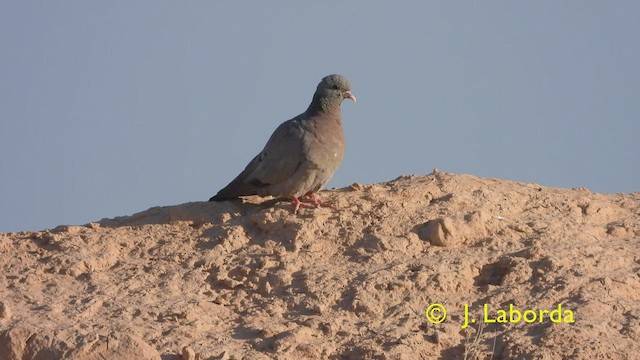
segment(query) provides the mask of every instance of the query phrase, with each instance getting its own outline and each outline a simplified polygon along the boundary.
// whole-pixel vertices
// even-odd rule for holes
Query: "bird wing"
[[[300,125],[299,116],[281,124],[272,134],[264,148],[231,183],[221,190],[211,200],[222,200],[235,198],[242,196],[255,195],[259,189],[285,181],[293,175],[305,158],[303,152],[305,131]]]

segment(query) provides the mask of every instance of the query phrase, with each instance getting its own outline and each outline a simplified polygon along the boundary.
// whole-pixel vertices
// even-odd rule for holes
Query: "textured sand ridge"
[[[463,175],[436,173],[426,176],[407,176],[382,184],[358,185],[322,193],[332,208],[302,209],[298,216],[291,214],[290,204],[251,198],[243,202],[193,203],[150,209],[132,216],[109,219],[83,226],[61,226],[53,230],[0,234],[0,359],[447,359],[451,358],[490,359],[525,358],[623,359],[640,358],[640,193],[607,195],[580,189],[564,189]],[[552,310],[560,304],[574,313],[574,323],[539,322],[483,323],[481,313],[485,303],[491,309]],[[426,320],[425,309],[435,302],[447,308],[447,321],[435,325]],[[478,321],[462,329],[465,303]]]

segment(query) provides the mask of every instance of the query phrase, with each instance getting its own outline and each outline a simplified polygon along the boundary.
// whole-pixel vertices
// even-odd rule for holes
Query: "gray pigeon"
[[[289,197],[295,207],[294,214],[302,204],[300,198],[308,198],[313,205],[320,206],[322,202],[317,193],[331,178],[343,160],[345,145],[345,140],[342,127],[341,104],[344,99],[356,101],[356,97],[350,92],[351,88],[348,80],[342,75],[334,74],[324,77],[318,85],[311,103],[305,112],[281,124],[272,134],[264,148],[233,181],[215,195],[208,201],[222,201],[250,195]]]

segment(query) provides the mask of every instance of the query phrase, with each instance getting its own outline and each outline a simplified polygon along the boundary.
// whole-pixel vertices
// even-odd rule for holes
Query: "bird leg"
[[[301,202],[295,195],[292,195],[291,197],[291,201],[294,206],[294,211],[292,212],[296,215],[302,203]]]

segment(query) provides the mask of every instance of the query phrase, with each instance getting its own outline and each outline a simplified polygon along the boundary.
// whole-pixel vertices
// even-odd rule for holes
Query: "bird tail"
[[[209,199],[209,203],[210,202],[222,201],[236,199],[233,197],[225,197],[219,194],[217,194],[215,195]]]
[[[219,191],[216,195],[210,198],[209,201],[220,201],[236,199],[242,196],[258,195],[258,189],[268,185],[252,177],[251,175],[260,160],[260,154],[252,160],[242,172],[225,187]]]
[[[248,184],[243,182],[238,179],[236,179],[224,188],[220,190],[217,194],[209,199],[209,201],[221,201],[237,199],[241,196],[257,195],[257,187],[253,184]]]

